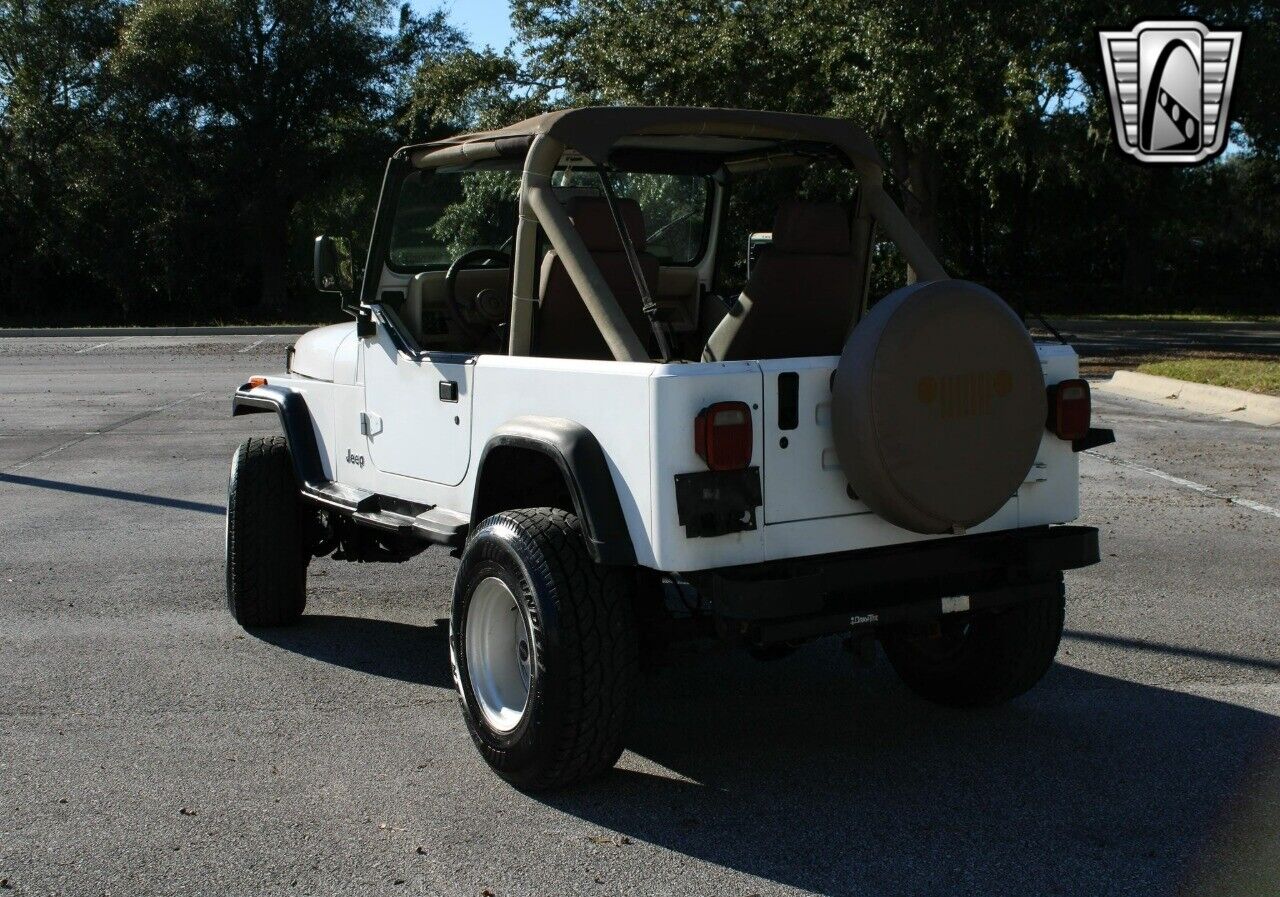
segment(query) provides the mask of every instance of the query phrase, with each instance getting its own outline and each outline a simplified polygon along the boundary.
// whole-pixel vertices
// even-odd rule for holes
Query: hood
[[[335,356],[342,343],[355,335],[355,322],[348,322],[321,327],[303,334],[295,343],[292,364],[292,371],[308,378],[332,382],[334,377]]]

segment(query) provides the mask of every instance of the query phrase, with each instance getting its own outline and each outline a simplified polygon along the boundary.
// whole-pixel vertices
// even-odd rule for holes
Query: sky
[[[509,6],[507,0],[410,0],[415,9],[424,13],[441,6],[449,12],[452,24],[467,33],[472,43],[478,47],[491,46],[496,50],[502,50],[513,36],[509,19]]]

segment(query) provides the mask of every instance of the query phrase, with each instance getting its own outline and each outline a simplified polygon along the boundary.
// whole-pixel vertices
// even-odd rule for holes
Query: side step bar
[[[300,488],[304,497],[316,503],[349,515],[376,509],[379,497],[372,492],[325,480],[318,483],[304,482]]]
[[[433,544],[457,547],[464,543],[469,522],[465,516],[444,509],[432,508],[412,516],[392,511],[373,510],[357,511],[351,515],[351,519],[358,524],[404,535],[411,535]]]
[[[380,530],[418,538],[430,543],[458,548],[464,544],[469,526],[469,519],[464,515],[445,509],[382,496],[368,491],[328,481],[317,484],[304,483],[300,491],[304,498],[347,516],[356,524]]]

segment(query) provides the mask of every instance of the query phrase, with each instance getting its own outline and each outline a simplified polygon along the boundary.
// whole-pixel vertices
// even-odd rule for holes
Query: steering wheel
[[[450,265],[445,278],[445,303],[448,320],[451,327],[466,346],[478,347],[485,343],[493,330],[507,318],[504,312],[506,304],[500,296],[486,295],[497,292],[492,290],[483,290],[469,302],[470,308],[464,307],[456,293],[458,273],[462,270],[477,267],[478,262],[499,262],[510,268],[512,256],[500,250],[479,248],[464,253]]]

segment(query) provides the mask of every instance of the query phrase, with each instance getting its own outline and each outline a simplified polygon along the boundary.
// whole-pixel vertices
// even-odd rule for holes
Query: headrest
[[[796,254],[817,255],[843,255],[852,251],[847,213],[839,204],[826,202],[804,202],[793,199],[783,202],[779,207],[774,220],[771,251]]]
[[[566,204],[566,211],[590,252],[623,252],[620,239],[605,197],[577,195],[570,198]],[[634,199],[619,198],[617,202],[621,216],[638,253],[645,249],[645,224],[642,210]]]

